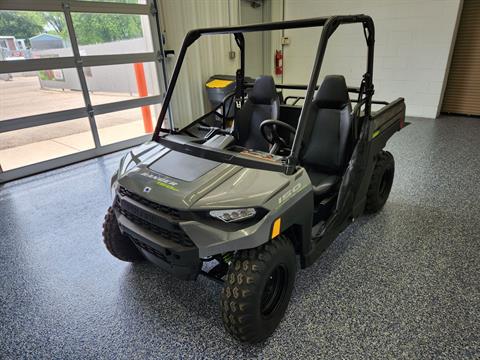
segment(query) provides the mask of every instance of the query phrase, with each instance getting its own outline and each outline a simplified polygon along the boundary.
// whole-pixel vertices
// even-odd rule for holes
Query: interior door
[[[470,115],[480,115],[480,20],[480,2],[477,0],[465,0],[464,3],[456,40],[442,107],[442,112]]]

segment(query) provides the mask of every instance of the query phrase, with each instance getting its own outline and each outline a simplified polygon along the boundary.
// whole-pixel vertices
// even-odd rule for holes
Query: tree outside
[[[85,45],[137,38],[142,36],[142,29],[140,19],[138,15],[107,14],[97,13],[93,14],[87,13],[73,13],[72,17],[77,38],[80,45]],[[42,33],[48,33],[60,36],[68,41],[68,32],[63,13],[49,12],[15,11],[0,11],[0,36],[14,36],[18,39],[26,39],[27,45],[29,45],[28,39]],[[137,3],[137,0],[124,0],[123,3]]]
[[[87,13],[74,13],[72,16],[75,32],[80,45],[85,45],[130,39],[142,37],[142,28],[139,16],[126,15],[120,14],[103,14],[97,13],[93,14]]]
[[[40,22],[39,24],[38,18],[33,14],[29,12],[24,13],[15,11],[0,11],[0,36],[14,36],[19,39],[28,39],[33,36],[37,35],[43,31],[44,27]]]

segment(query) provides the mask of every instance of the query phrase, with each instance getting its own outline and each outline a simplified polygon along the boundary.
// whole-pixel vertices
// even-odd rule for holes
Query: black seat
[[[301,156],[301,163],[306,169],[311,181],[315,195],[326,195],[338,184],[345,169],[348,161],[347,157],[350,151],[349,142],[351,134],[351,105],[344,76],[339,75],[328,75],[324,80],[314,97],[306,134],[308,134]]]
[[[269,150],[269,144],[262,135],[260,129],[260,124],[265,120],[269,119],[278,120],[280,102],[276,90],[274,81],[272,76],[262,76],[257,78],[250,92],[246,101],[243,106],[238,112],[235,119],[234,128],[234,134],[237,140],[237,145],[242,146],[246,148],[268,152]]]

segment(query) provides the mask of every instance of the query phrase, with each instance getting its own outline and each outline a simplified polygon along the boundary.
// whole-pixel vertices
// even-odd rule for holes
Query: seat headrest
[[[252,89],[249,94],[249,98],[251,102],[255,104],[270,105],[278,97],[276,90],[274,81],[272,76],[260,76],[255,82]]]
[[[351,102],[350,101],[346,84],[344,76],[340,75],[327,75],[324,79],[319,89],[315,94],[313,103],[321,108],[336,109],[341,109]]]

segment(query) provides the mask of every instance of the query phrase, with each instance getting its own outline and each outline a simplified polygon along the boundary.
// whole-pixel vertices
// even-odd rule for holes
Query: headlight
[[[256,212],[254,208],[245,208],[241,209],[236,209],[220,210],[210,211],[210,216],[214,217],[226,223],[241,221],[252,217],[256,215]]]

